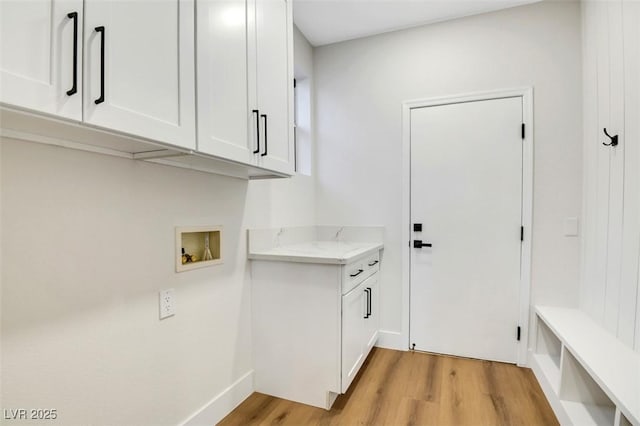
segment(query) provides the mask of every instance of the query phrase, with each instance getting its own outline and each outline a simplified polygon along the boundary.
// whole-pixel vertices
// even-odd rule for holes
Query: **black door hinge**
[[[523,241],[524,241],[524,228],[525,227],[521,226],[520,233],[520,240]]]
[[[525,138],[525,123],[522,123],[521,126],[521,136],[524,141]]]
[[[520,341],[521,339],[521,328],[519,325],[517,328],[517,341]]]

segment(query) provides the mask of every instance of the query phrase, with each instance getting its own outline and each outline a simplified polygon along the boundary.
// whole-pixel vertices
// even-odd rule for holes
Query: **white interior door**
[[[517,337],[521,258],[522,192],[522,164],[523,158],[521,128],[523,120],[523,97],[506,98],[415,108],[411,110],[411,224],[423,224],[421,232],[414,232],[412,225],[412,238],[433,247],[411,248],[410,342],[416,350],[513,363],[517,361]]]

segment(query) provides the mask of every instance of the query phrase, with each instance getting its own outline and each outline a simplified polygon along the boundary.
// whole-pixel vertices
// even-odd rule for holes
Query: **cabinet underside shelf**
[[[244,179],[285,178],[289,175],[274,172],[218,158],[214,156],[112,131],[101,129],[84,124],[7,107],[0,106],[0,137],[57,146],[134,160],[142,161]]]

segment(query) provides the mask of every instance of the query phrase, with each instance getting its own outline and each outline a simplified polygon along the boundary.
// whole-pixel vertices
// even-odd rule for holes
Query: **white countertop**
[[[344,242],[332,241],[313,241],[309,242],[281,246],[253,252],[249,252],[248,259],[310,263],[339,264],[347,264],[373,253],[383,248],[383,243]]]

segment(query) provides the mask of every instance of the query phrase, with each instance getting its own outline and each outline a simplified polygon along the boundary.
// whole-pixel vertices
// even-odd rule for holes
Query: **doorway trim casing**
[[[533,87],[511,89],[479,92],[406,101],[402,103],[402,240],[403,244],[402,257],[402,328],[399,345],[407,349],[410,348],[410,287],[411,196],[411,141],[410,137],[411,123],[410,117],[412,109],[439,105],[517,97],[522,97],[523,105],[523,121],[525,125],[525,136],[523,142],[522,187],[522,225],[524,229],[524,237],[521,247],[521,263],[519,297],[519,324],[521,328],[521,339],[518,345],[517,366],[527,366],[528,360],[530,305],[532,236],[533,214],[533,173],[534,159],[533,144],[534,140]]]

